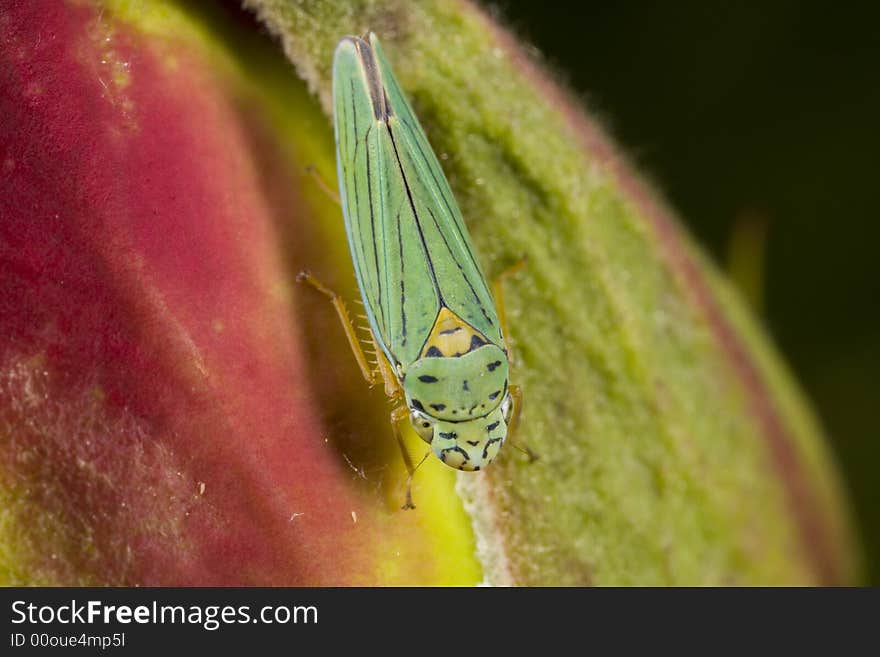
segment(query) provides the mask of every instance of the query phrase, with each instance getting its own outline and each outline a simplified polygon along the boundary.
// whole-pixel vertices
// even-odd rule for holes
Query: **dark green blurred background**
[[[725,270],[732,267],[815,406],[830,436],[849,488],[866,548],[872,584],[880,584],[880,444],[876,411],[880,405],[880,281],[877,271],[880,135],[880,4],[759,3],[683,0],[673,2],[585,3],[501,0],[500,17],[537,48],[601,120],[638,165],[660,187],[694,233]]]

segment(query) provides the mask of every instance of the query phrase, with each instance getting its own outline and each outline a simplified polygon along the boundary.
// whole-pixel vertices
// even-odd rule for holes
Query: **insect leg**
[[[337,204],[341,206],[341,201],[338,193],[332,189],[318,172],[314,165],[308,165],[306,168],[306,172],[313,178],[320,189],[332,200]]]
[[[391,412],[391,422],[394,434],[403,458],[408,474],[406,484],[406,497],[404,505],[401,508],[405,510],[416,508],[413,502],[411,487],[413,478],[416,471],[431,453],[430,448],[415,467],[412,459],[405,445],[400,425],[409,418],[409,410],[406,405],[400,405]]]
[[[371,336],[377,360],[377,370],[383,380],[385,393],[390,399],[399,401],[403,399],[404,395],[402,387],[392,367],[376,342],[375,338],[371,331]]]
[[[513,401],[513,409],[511,417],[508,423],[508,441],[512,446],[525,454],[528,458],[530,464],[539,459],[539,455],[532,450],[525,444],[521,445],[511,439],[515,433],[518,426],[521,411],[523,403],[523,397],[521,387],[511,384],[508,388]]]
[[[492,290],[496,304],[496,308],[501,326],[502,332],[505,338],[509,360],[513,362],[513,352],[511,344],[511,339],[505,311],[503,288],[504,279],[517,273],[525,267],[528,261],[527,256],[523,256],[520,260],[504,270],[493,279],[492,284]]]
[[[323,284],[308,271],[301,271],[297,277],[297,282],[306,282],[318,291],[330,298],[337,313],[356,361],[365,379],[371,386],[377,382],[377,373],[370,367],[348,313],[347,309],[341,296],[334,292]]]

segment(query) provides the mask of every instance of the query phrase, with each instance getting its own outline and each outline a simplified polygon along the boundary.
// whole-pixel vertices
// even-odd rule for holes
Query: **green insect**
[[[400,423],[408,419],[417,433],[445,464],[464,471],[478,471],[493,461],[508,435],[522,402],[519,387],[510,385],[508,351],[502,327],[503,319],[475,255],[462,217],[441,168],[375,37],[371,32],[366,38],[344,37],[337,46],[333,65],[333,89],[338,178],[351,256],[379,360],[375,370],[369,366],[341,299],[306,272],[300,276],[333,299],[360,368],[369,383],[384,379],[386,393],[399,403],[390,417],[399,443]],[[495,284],[495,296],[500,298],[500,277]],[[411,462],[405,457],[411,477]]]

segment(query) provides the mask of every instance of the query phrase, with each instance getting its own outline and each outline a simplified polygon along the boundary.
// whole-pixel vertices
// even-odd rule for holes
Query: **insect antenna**
[[[528,459],[528,463],[534,463],[540,459],[540,455],[532,450],[528,445],[521,445],[511,440],[509,441],[510,445],[525,455]]]

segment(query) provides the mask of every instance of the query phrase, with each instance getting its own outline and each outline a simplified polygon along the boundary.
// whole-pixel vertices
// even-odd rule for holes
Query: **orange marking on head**
[[[487,339],[478,331],[464,320],[444,306],[439,312],[420,355],[422,357],[428,356],[433,347],[444,357],[460,356],[472,350],[477,342],[484,344],[488,343]],[[477,338],[476,343],[473,338]]]

